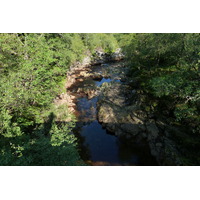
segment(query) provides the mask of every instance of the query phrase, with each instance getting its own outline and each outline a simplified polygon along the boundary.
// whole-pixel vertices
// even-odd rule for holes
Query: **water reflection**
[[[98,97],[95,97],[89,100],[88,99],[87,97],[82,97],[77,100],[77,109],[79,113],[79,122],[87,122],[96,120],[97,116],[96,104],[98,100]]]
[[[86,139],[84,143],[84,145],[88,146],[90,150],[91,154],[91,158],[89,158],[93,161],[102,161],[106,162],[117,163],[118,161],[118,152],[117,139],[115,136],[107,134],[107,131],[104,129],[102,127],[98,122],[98,121],[95,120],[89,124],[82,127],[81,134]]]

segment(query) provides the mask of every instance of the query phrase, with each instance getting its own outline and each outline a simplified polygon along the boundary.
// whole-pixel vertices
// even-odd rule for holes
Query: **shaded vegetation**
[[[153,96],[158,100],[158,104],[164,104],[171,111],[172,111],[177,121],[186,122],[193,127],[195,132],[200,131],[199,126],[200,119],[199,115],[200,87],[200,69],[199,65],[200,59],[200,34],[135,34],[129,44],[124,48],[129,62],[132,76],[138,84],[139,88]]]
[[[165,116],[166,122],[171,125],[175,125],[183,128],[183,134],[178,136],[174,134],[174,138],[183,148],[184,154],[188,154],[188,157],[192,158],[194,162],[200,164],[197,158],[199,154],[198,149],[200,145],[199,132],[200,134],[200,44],[200,34],[187,34],[183,33],[179,34],[149,34],[123,34],[119,39],[122,43],[125,39],[126,43],[123,47],[126,57],[130,67],[130,76],[133,80],[132,85],[138,89],[142,93],[146,95],[146,101],[143,108],[153,113],[158,117]]]

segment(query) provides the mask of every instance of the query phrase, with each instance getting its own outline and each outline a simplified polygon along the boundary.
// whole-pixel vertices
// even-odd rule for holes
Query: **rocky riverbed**
[[[96,165],[182,165],[179,153],[174,142],[169,139],[172,132],[177,130],[166,124],[164,120],[156,119],[148,112],[143,109],[143,94],[133,87],[127,75],[128,69],[124,62],[108,63],[111,59],[105,54],[99,53],[97,58],[92,63],[90,58],[84,59],[83,63],[75,65],[68,74],[66,85],[67,92],[60,95],[55,101],[56,104],[67,104],[70,112],[76,115],[78,120],[75,132],[79,138],[81,151],[82,155],[89,164]],[[120,148],[130,156],[124,155],[129,159],[120,158]],[[120,60],[121,57],[117,53],[114,60]],[[135,153],[134,149],[137,149]]]
[[[168,138],[171,132],[179,130],[167,125],[163,120],[157,120],[150,118],[151,114],[145,111],[141,108],[142,103],[142,95],[136,90],[131,90],[128,84],[113,83],[103,89],[97,104],[98,112],[98,119],[106,129],[114,133],[119,137],[126,137],[127,139],[140,141],[144,140],[147,142],[151,152],[151,155],[155,157],[157,161],[160,165],[183,165],[179,158],[180,156],[176,148],[176,144]]]
[[[124,121],[120,119],[121,113],[114,113],[116,118],[110,117],[111,122],[108,126],[99,119],[100,113],[99,107],[104,108],[103,102],[103,97],[112,98],[112,94],[115,99],[111,102],[114,107],[116,102],[119,107],[125,108],[127,105],[127,101],[129,98],[130,87],[126,83],[126,74],[128,69],[124,62],[116,62],[112,63],[106,63],[83,68],[80,71],[80,68],[74,71],[75,79],[69,84],[67,89],[69,96],[74,97],[72,102],[77,105],[74,108],[76,116],[78,120],[77,125],[74,132],[82,143],[80,146],[82,155],[87,163],[94,165],[157,165],[157,163],[150,153],[149,147],[145,141],[133,140],[124,135],[118,135],[119,130],[117,127],[121,125]],[[116,122],[117,125],[114,129],[110,129],[110,125]],[[125,116],[128,113],[124,112],[124,120],[126,120]],[[106,92],[108,89],[113,91],[110,93]],[[125,123],[124,124],[124,128],[128,128]],[[109,109],[106,113],[110,114]],[[119,91],[123,90],[123,94]]]

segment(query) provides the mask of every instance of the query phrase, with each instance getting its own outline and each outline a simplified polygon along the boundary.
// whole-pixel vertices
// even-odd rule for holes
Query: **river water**
[[[132,139],[120,138],[115,136],[114,133],[111,133],[104,129],[97,119],[97,108],[98,94],[89,100],[87,95],[81,95],[76,100],[76,105],[77,117],[78,121],[75,128],[73,132],[78,138],[80,154],[83,160],[90,165],[95,165],[99,166],[103,165],[108,166],[131,166],[140,165],[145,166],[157,165],[155,159],[151,156],[149,148],[147,144],[143,141],[139,141]],[[118,82],[122,84],[127,84],[121,82],[119,76],[119,71],[118,73],[114,70],[116,66],[119,67],[120,63],[118,62],[116,63],[109,63],[106,65],[91,66],[91,73],[107,74],[106,76],[99,80],[96,80],[90,77],[76,82],[69,90],[75,94],[81,89],[92,89],[99,90],[103,83],[107,82],[108,83],[113,81]]]

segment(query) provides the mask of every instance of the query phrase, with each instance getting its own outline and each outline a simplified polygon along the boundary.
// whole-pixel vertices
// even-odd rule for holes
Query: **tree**
[[[165,106],[169,108],[174,114],[176,120],[184,122],[193,126],[195,132],[199,132],[199,114],[200,86],[199,64],[200,56],[200,48],[198,44],[200,43],[200,34],[136,34],[124,48],[125,53],[130,66],[130,70],[134,80],[138,81],[141,89],[147,93],[152,95],[160,101],[158,102],[165,102]]]

